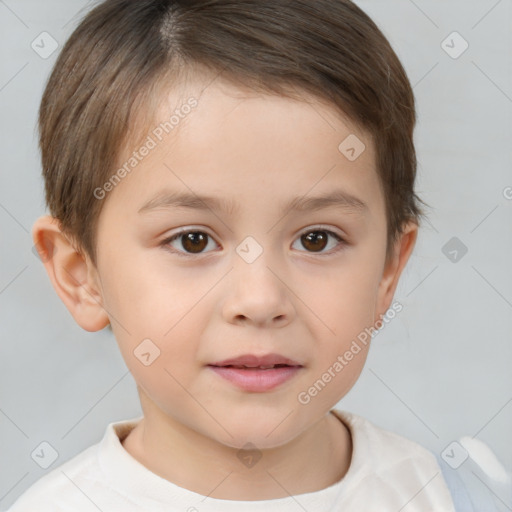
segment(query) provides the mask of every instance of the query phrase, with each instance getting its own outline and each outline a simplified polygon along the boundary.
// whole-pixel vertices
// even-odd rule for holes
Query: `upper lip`
[[[263,356],[258,356],[251,354],[247,354],[217,362],[209,364],[212,366],[226,366],[230,365],[239,366],[257,367],[262,366],[269,366],[281,364],[291,366],[302,366],[300,363],[291,359],[278,354],[271,353]]]

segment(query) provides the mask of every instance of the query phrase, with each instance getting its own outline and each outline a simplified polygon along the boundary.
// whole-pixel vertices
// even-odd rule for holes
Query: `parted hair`
[[[388,252],[407,221],[419,222],[423,213],[414,188],[417,164],[413,135],[416,119],[414,94],[404,68],[385,36],[368,15],[350,0],[104,0],[88,12],[65,44],[48,79],[39,110],[39,139],[47,205],[52,216],[57,218],[63,231],[72,237],[81,252],[86,252],[96,264],[96,227],[103,203],[93,192],[111,177],[127,141],[142,135],[150,125],[157,97],[190,70],[202,69],[263,93],[299,98],[304,91],[331,105],[369,135],[375,147],[375,166],[385,198],[387,225]]]

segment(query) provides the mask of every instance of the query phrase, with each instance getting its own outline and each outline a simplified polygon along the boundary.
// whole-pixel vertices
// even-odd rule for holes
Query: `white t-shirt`
[[[213,499],[183,488],[151,472],[128,453],[120,443],[141,418],[109,424],[101,442],[90,447],[40,479],[21,496],[8,512],[149,512],[299,512],[303,511],[386,512],[454,512],[455,508],[435,457],[423,447],[405,438],[377,427],[364,418],[350,413],[333,409],[333,413],[349,428],[352,437],[353,451],[349,469],[340,481],[322,490],[272,500],[244,501]]]

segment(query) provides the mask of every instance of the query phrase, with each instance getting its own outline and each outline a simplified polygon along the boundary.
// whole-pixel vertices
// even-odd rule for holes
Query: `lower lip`
[[[287,381],[297,374],[302,367],[298,366],[292,366],[269,369],[240,369],[229,367],[219,367],[208,365],[215,373],[246,391],[257,392],[263,392],[273,389]]]

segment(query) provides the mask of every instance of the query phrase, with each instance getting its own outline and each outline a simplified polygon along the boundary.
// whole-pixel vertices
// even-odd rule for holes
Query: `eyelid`
[[[335,235],[341,239],[345,241],[345,235],[342,234],[336,231],[334,227],[328,225],[320,224],[314,224],[299,231],[298,236],[301,236],[308,233],[316,231],[324,231]]]

